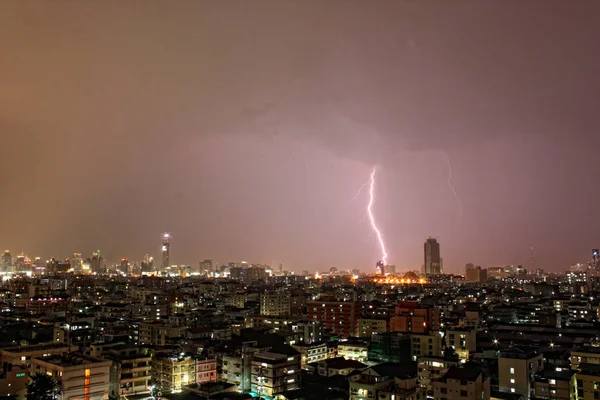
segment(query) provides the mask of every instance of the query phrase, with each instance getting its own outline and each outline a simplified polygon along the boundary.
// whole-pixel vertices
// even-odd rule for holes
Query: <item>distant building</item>
[[[163,270],[170,266],[170,236],[167,232],[163,235],[162,242],[162,268]]]
[[[3,253],[2,260],[3,266],[5,271],[10,271],[10,270],[12,266],[12,256],[10,252],[10,250],[5,250],[4,255]]]
[[[435,238],[429,237],[426,241],[424,245],[424,274],[442,274],[442,265],[439,242]]]
[[[474,268],[467,268],[465,272],[465,281],[474,282],[483,282],[487,281],[487,269],[480,267],[482,266],[478,266]]]
[[[73,255],[71,259],[70,260],[71,269],[75,270],[73,271],[78,273],[82,272],[83,263],[82,254],[80,253],[73,253]]]
[[[149,273],[154,271],[154,261],[153,257],[152,257],[147,254],[146,254],[141,264],[141,272],[144,273]]]
[[[210,259],[206,259],[200,262],[199,263],[199,273],[202,275],[208,276],[212,274],[214,272],[213,267],[213,261]]]
[[[91,269],[92,273],[99,274],[105,273],[104,262],[103,258],[101,257],[100,250],[96,250],[98,251],[94,252],[91,261]]]

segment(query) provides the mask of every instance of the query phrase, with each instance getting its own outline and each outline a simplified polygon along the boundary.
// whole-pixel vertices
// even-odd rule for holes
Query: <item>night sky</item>
[[[109,261],[122,257],[140,261],[144,254],[159,256],[162,232],[172,233],[172,262],[196,265],[200,259],[278,263],[296,271],[357,268],[370,271],[382,253],[365,216],[368,190],[349,202],[378,163],[374,212],[387,244],[390,262],[402,270],[421,268],[424,241],[427,236],[439,237],[446,272],[463,271],[466,262],[488,267],[506,264],[529,264],[530,244],[535,247],[536,267],[560,272],[572,263],[586,261],[600,241],[600,2],[596,1],[287,1],[5,1],[0,2],[0,121],[2,151],[0,157],[0,246],[29,256],[60,257],[101,249]],[[448,182],[447,156],[452,165],[452,182],[462,202],[462,214]]]

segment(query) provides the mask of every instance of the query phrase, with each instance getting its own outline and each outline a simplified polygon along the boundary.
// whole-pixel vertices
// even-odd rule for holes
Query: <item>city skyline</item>
[[[168,230],[175,236],[171,262],[193,264],[207,257],[217,260],[250,260],[302,270],[372,268],[382,251],[364,216],[369,198],[366,190],[353,197],[377,164],[377,197],[372,211],[386,243],[388,262],[402,271],[421,267],[423,238],[441,237],[445,271],[461,272],[468,261],[480,265],[529,264],[531,245],[535,248],[535,266],[555,273],[587,259],[590,249],[600,246],[598,190],[596,171],[600,125],[594,105],[600,102],[596,70],[600,57],[595,47],[600,3],[554,1],[423,4],[419,2],[381,1],[376,8],[366,2],[334,2],[261,1],[250,7],[237,7],[231,2],[190,2],[171,7],[167,1],[139,5],[119,2],[58,2],[52,7],[8,1],[0,4],[0,34],[5,38],[0,65],[0,128],[4,138],[0,168],[5,196],[0,197],[0,245],[17,253],[64,257],[76,251],[87,255],[99,248],[111,259],[140,259],[149,252],[161,264],[157,236]]]

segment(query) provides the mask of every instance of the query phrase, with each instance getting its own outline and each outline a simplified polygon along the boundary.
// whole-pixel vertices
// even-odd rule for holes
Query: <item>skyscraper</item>
[[[440,246],[436,238],[428,237],[424,245],[424,274],[441,274],[442,272],[441,265]]]
[[[153,262],[153,257],[151,257],[147,254],[146,254],[143,261],[142,260],[141,268],[141,272],[149,273],[154,271]]]
[[[10,269],[12,266],[12,256],[10,252],[10,250],[5,250],[4,255],[3,253],[2,259],[3,263],[4,271],[10,271]]]
[[[92,273],[99,274],[105,273],[103,262],[103,259],[100,254],[100,250],[99,250],[95,252],[94,251],[91,261],[91,267]]]
[[[82,270],[83,263],[82,254],[80,253],[73,253],[73,255],[71,259],[70,260],[71,268],[76,272],[81,272]]]
[[[163,235],[162,248],[162,268],[165,269],[170,266],[169,261],[170,263],[170,236],[167,232]]]

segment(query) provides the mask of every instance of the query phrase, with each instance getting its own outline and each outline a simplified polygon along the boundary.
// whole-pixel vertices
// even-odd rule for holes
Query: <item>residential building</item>
[[[323,342],[316,342],[312,343],[301,343],[291,346],[300,353],[301,357],[301,366],[304,370],[307,364],[321,361],[327,359],[329,357],[327,343]]]
[[[323,298],[319,300],[307,302],[307,308],[309,320],[322,321],[325,329],[331,329],[333,333],[345,337],[356,336],[358,320],[361,314],[361,303],[357,301],[339,301],[329,298]]]
[[[384,363],[365,369],[361,373],[350,380],[350,400],[374,400],[378,399],[383,395],[387,400],[414,399],[424,399],[424,391],[417,387],[417,372],[416,363],[410,362],[405,364],[389,363]],[[401,382],[407,380],[411,382]]]
[[[433,331],[439,331],[440,327],[440,315],[438,307],[428,306],[424,306],[415,301],[403,301],[395,308],[395,315],[390,320],[390,332],[423,333]]]
[[[112,361],[110,372],[110,391],[109,395],[111,399],[118,399],[130,396],[148,394],[151,377],[151,356],[140,354],[139,349],[125,345],[110,348],[106,357]]]
[[[361,337],[370,338],[374,335],[382,333],[385,333],[389,331],[389,320],[381,318],[380,319],[368,318],[360,318],[358,324],[358,336]]]
[[[363,363],[367,362],[368,356],[368,344],[364,342],[356,341],[347,341],[338,343],[337,352],[338,357],[344,357],[345,359],[358,361]]]
[[[196,375],[196,360],[184,353],[179,354],[175,353],[155,353],[152,359],[152,377],[160,389],[161,393],[175,393],[181,391],[183,386],[195,383]]]
[[[300,354],[291,348],[292,352],[282,353],[264,352],[258,353],[252,358],[251,383],[251,390],[261,396],[273,397],[286,391],[297,389],[301,387],[301,365]]]
[[[195,382],[198,384],[204,384],[210,382],[217,382],[217,362],[216,358],[202,357],[196,359],[196,375]]]
[[[428,392],[433,392],[433,381],[437,380],[443,377],[450,368],[460,366],[460,361],[451,361],[447,360],[442,357],[425,356],[418,358],[418,381],[421,386],[427,389]]]
[[[414,361],[423,356],[441,356],[443,351],[442,337],[438,332],[434,332],[427,334],[410,334],[411,342],[411,355]]]
[[[501,352],[498,361],[499,392],[516,393],[524,396],[526,399],[533,398],[534,394],[534,376],[544,368],[544,362],[543,355],[535,349],[527,348],[515,348]]]
[[[109,394],[110,370],[111,361],[99,359],[84,355],[80,353],[70,353],[68,354],[50,356],[32,359],[31,372],[47,374],[53,377],[58,383],[62,399],[100,400],[109,400]]]
[[[476,330],[455,328],[446,330],[445,337],[445,343],[446,347],[453,347],[460,359],[465,361],[469,360],[469,354],[476,351]]]
[[[289,316],[291,313],[291,298],[289,293],[272,293],[270,294],[262,294],[260,298],[260,314],[267,316]]]
[[[442,378],[433,381],[434,398],[441,400],[490,400],[490,380],[484,376],[483,370],[479,364],[473,362],[469,362],[460,367],[451,367]]]
[[[563,370],[559,371],[544,371],[535,376],[534,387],[534,398],[538,399],[573,400],[577,399],[577,389],[575,375],[575,371],[571,370]]]

